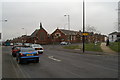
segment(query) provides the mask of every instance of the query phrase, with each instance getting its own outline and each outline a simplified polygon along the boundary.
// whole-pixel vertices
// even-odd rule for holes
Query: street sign
[[[87,33],[82,33],[82,35],[86,36],[90,34]]]

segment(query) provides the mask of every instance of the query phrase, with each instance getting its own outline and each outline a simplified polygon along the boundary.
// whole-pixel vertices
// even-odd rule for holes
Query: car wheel
[[[35,63],[39,63],[39,59],[38,57],[35,61]]]
[[[13,57],[17,57],[16,56],[13,52],[12,55]]]
[[[20,58],[16,58],[18,64],[21,64],[22,62]]]

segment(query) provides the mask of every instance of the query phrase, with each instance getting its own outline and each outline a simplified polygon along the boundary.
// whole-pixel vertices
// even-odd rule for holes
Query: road
[[[49,45],[45,45],[44,47],[44,51],[45,50],[43,55],[41,55],[39,63],[33,63],[23,64],[21,65],[17,64],[16,60],[11,55],[11,47],[3,47],[2,64],[2,77],[5,78],[117,78],[118,76],[118,57],[113,55],[97,55],[79,54],[70,52],[58,51],[55,49],[54,48],[58,46],[54,46],[53,48]]]

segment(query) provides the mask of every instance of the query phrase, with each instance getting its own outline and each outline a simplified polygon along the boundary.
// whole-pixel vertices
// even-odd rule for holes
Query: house
[[[120,41],[120,32],[114,32],[110,33],[108,37],[109,37],[109,41],[112,42]]]
[[[46,44],[50,43],[50,41],[49,37],[50,39],[49,35],[45,29],[43,27],[41,22],[40,24],[40,29],[36,29],[31,35],[30,43],[35,43],[42,44]]]
[[[14,39],[10,41],[13,43],[29,43],[30,37],[31,36],[23,35],[21,37],[13,38]]]
[[[73,43],[76,42],[80,42],[81,41],[80,36],[80,35],[79,31],[74,31],[62,29],[58,29],[58,27],[51,35],[52,42],[60,43],[60,42],[64,41]]]
[[[84,32],[88,35],[83,36],[85,37],[85,42],[88,43],[93,43],[97,41],[98,42],[104,42],[105,41],[105,37],[107,36],[99,34],[98,33],[90,32]],[[83,33],[82,31],[81,33]]]
[[[20,36],[22,37],[15,38],[11,41],[14,43],[18,43],[16,42],[23,43],[31,43],[44,44],[59,43],[63,41],[73,43],[82,43],[83,37],[83,32],[79,31],[68,30],[62,29],[57,29],[59,28],[55,29],[55,30],[52,34],[48,34],[46,30],[43,28],[42,23],[40,23],[40,29],[36,29],[30,36],[26,35]],[[87,35],[85,35],[85,40],[86,44],[87,42],[91,43],[89,42],[96,42],[94,41],[100,42],[104,42],[105,40],[105,35],[103,35],[96,33],[95,34],[92,32],[86,32],[84,32],[89,34]]]

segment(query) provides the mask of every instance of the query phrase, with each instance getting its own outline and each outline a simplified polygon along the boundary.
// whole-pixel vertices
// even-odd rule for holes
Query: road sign
[[[86,36],[90,34],[87,33],[82,33],[82,35]]]

